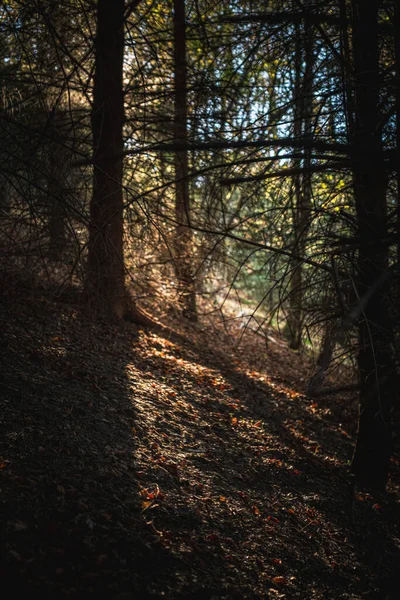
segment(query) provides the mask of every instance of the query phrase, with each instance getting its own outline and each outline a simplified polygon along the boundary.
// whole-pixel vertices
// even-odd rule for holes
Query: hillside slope
[[[56,299],[45,290],[3,276],[0,400],[0,447],[1,575],[12,599],[18,591],[40,592],[42,597],[163,598],[202,598],[397,599],[400,532],[398,461],[395,457],[390,492],[377,497],[364,490],[354,491],[346,470],[354,439],[355,403],[350,397],[307,399],[302,388],[308,366],[275,335],[267,350],[258,336],[247,333],[238,352],[234,351],[230,335],[217,326],[192,329],[176,324],[154,331],[143,331],[130,324],[93,320],[73,294]]]

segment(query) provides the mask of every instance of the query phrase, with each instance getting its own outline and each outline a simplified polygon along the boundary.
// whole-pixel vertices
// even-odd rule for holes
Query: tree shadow
[[[119,325],[91,319],[75,302],[54,301],[42,289],[14,280],[6,289],[0,308],[2,335],[0,354],[2,367],[1,388],[0,456],[1,460],[1,565],[3,588],[18,591],[40,591],[47,598],[103,594],[111,598],[114,593],[134,591],[144,598],[155,567],[163,578],[173,562],[167,550],[155,544],[140,514],[141,505],[135,473],[136,435],[136,413],[132,398],[132,383],[126,376],[127,355],[132,354],[132,345]],[[130,327],[131,339],[136,332]]]
[[[205,367],[229,385],[228,402],[224,389],[217,398],[214,384],[211,384],[212,394],[208,397],[206,382],[202,394],[189,394],[190,402],[195,409],[202,411],[205,403],[209,412],[220,416],[221,425],[215,423],[210,427],[215,441],[210,443],[206,432],[200,433],[201,425],[190,417],[182,417],[187,434],[187,442],[198,447],[215,444],[209,450],[221,456],[219,460],[198,456],[197,462],[213,482],[217,493],[224,494],[223,474],[238,465],[247,476],[236,477],[236,491],[259,497],[272,498],[278,486],[282,496],[296,494],[296,512],[302,509],[324,515],[324,520],[345,540],[354,564],[336,571],[328,561],[322,561],[311,552],[308,559],[319,563],[319,575],[322,581],[333,583],[342,579],[344,588],[350,583],[355,590],[369,598],[397,598],[396,575],[398,565],[399,551],[394,530],[399,524],[398,504],[386,496],[379,498],[367,493],[354,493],[353,482],[349,477],[346,464],[351,450],[353,433],[336,421],[336,416],[314,411],[315,401],[295,394],[272,381],[260,381],[241,371],[216,347],[194,346],[193,341],[175,331],[162,329],[157,332],[153,343],[157,344],[156,336],[166,339],[176,346],[158,356],[148,358],[154,373],[170,372],[171,355],[181,361],[181,367],[173,359],[174,373],[169,376],[169,384],[175,389],[178,399],[188,386],[194,389],[200,384],[196,369],[190,374],[189,364]],[[274,443],[271,451],[258,453],[251,457],[248,436],[241,435],[240,427],[232,425],[232,419],[239,423],[240,419],[261,422]],[[293,470],[276,467],[289,454],[292,465],[300,472],[300,477],[293,477]],[[292,556],[290,561],[293,568],[304,575],[304,558]],[[318,535],[318,525],[310,528]],[[221,442],[218,449],[215,440],[218,436]],[[232,409],[232,400],[237,402],[237,408]],[[310,584],[315,583],[311,573]]]
[[[350,442],[333,418],[311,410],[312,401],[295,395],[276,381],[256,378],[234,366],[230,357],[200,336],[197,345],[192,337],[166,328],[144,334],[129,324],[113,324],[85,313],[75,300],[54,302],[42,290],[18,285],[0,308],[3,321],[0,444],[2,462],[1,531],[2,566],[5,582],[24,591],[39,590],[49,597],[127,593],[126,597],[215,598],[265,598],[274,581],[262,579],[259,562],[270,565],[280,558],[296,579],[288,591],[294,594],[315,589],[328,598],[334,586],[349,593],[370,594],[369,598],[389,598],[397,564],[395,547],[383,513],[372,508],[373,501],[356,501],[345,473],[346,447]],[[355,564],[332,569],[333,553],[339,555],[344,548]],[[150,496],[158,489],[167,494],[167,501],[154,499]],[[261,426],[265,435],[264,443],[254,441]],[[332,542],[327,543],[327,527],[332,527]],[[320,550],[320,537],[328,547],[325,554]]]

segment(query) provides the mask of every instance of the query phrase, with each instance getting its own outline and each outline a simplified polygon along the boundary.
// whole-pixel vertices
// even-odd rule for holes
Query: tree
[[[192,241],[192,234],[190,213],[189,174],[189,163],[187,150],[180,150],[175,153],[175,216],[177,224],[175,243],[174,264],[179,287],[180,300],[184,316],[193,321],[197,319],[195,280],[193,270]],[[187,122],[188,118],[187,81],[185,0],[174,0],[174,68],[175,86],[174,109],[174,123],[175,139],[178,144],[186,145],[188,138]]]
[[[395,167],[397,171],[397,213],[398,243],[397,241],[398,249],[398,259],[400,259],[400,7],[398,2],[395,2],[393,23],[394,27],[395,59],[395,83],[394,87],[395,95],[396,125],[396,138],[397,160]]]
[[[358,229],[357,294],[360,299],[372,288],[389,265],[387,221],[387,181],[380,125],[382,117],[380,109],[381,79],[379,60],[378,16],[379,1],[371,0],[366,3],[359,0],[352,0],[352,32],[355,78],[355,124],[352,165],[354,182],[354,194]],[[357,442],[351,466],[352,471],[358,479],[373,487],[384,488],[387,480],[389,464],[392,449],[391,430],[391,410],[394,391],[396,387],[396,373],[390,344],[393,328],[384,291],[380,288],[369,300],[365,307],[358,326],[358,364],[361,389],[359,422]]]
[[[87,280],[86,287],[90,298],[104,306],[111,314],[120,318],[130,319],[143,324],[149,324],[149,320],[137,310],[126,289],[123,238],[124,238],[123,201],[123,150],[124,102],[123,79],[125,2],[121,0],[97,0],[97,26],[95,42],[95,67],[93,87],[93,102],[91,118],[93,142],[93,187],[90,209]]]
[[[311,149],[307,146],[304,150],[304,160],[294,158],[294,168],[304,172],[295,174],[293,178],[293,220],[294,240],[293,249],[296,256],[292,262],[293,273],[291,275],[289,304],[288,325],[290,340],[290,347],[297,350],[301,345],[304,294],[303,283],[303,266],[301,257],[305,254],[307,236],[311,223],[312,175]],[[303,40],[301,40],[299,25],[295,29],[296,40],[295,45],[294,120],[294,137],[311,141],[313,136],[313,118],[314,34],[313,26],[306,23],[303,30]]]

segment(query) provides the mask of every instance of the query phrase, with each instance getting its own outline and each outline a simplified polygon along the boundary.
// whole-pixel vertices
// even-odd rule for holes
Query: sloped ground
[[[259,337],[246,332],[239,354],[233,351],[231,337],[217,327],[192,330],[179,326],[144,332],[129,324],[113,323],[91,318],[73,295],[55,299],[45,291],[2,276],[0,450],[1,566],[3,598],[14,598],[18,592],[40,593],[45,598],[71,597],[205,599],[209,598],[392,599],[399,597],[397,574],[400,556],[398,459],[394,457],[392,479],[388,494],[378,496],[354,488],[346,472],[354,438],[355,404],[351,397],[307,398],[302,392],[308,366],[274,334],[267,350]]]

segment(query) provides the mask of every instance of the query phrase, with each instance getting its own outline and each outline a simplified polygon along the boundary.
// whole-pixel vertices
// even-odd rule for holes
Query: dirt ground
[[[45,598],[176,599],[249,599],[354,600],[387,600],[400,598],[398,571],[400,564],[400,496],[399,455],[393,457],[391,479],[387,493],[378,495],[355,487],[347,471],[356,429],[356,398],[350,394],[311,398],[304,394],[311,367],[307,359],[289,349],[278,333],[271,332],[268,342],[247,330],[237,348],[238,331],[233,323],[225,329],[210,317],[194,328],[171,321],[162,328],[144,331],[128,323],[112,323],[90,314],[74,292],[56,297],[46,289],[2,276],[0,312],[0,516],[1,579],[3,600],[28,592]]]

